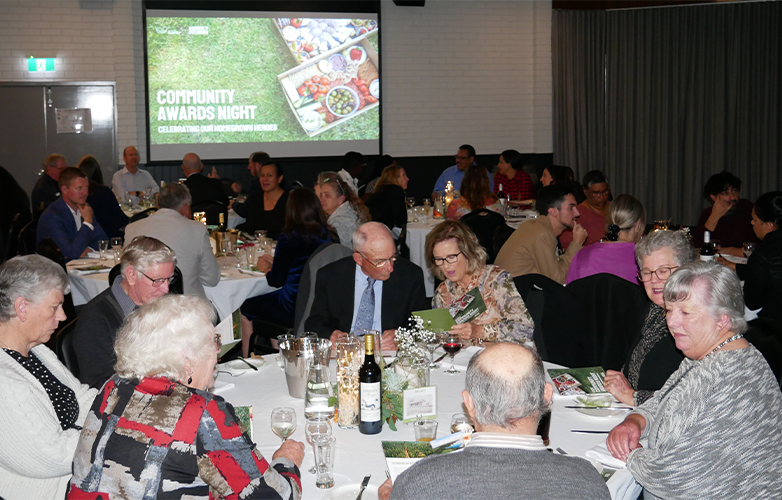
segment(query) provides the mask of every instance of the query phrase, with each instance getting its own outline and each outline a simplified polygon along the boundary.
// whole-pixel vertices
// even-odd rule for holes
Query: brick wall
[[[497,1],[427,0],[425,8],[397,7],[389,0],[381,1],[383,60],[383,136],[385,152],[395,156],[427,156],[453,154],[459,143],[473,143],[480,155],[513,148],[525,153],[548,153],[552,151],[551,114],[551,1]],[[142,13],[140,0],[23,0],[1,0],[0,5],[0,81],[116,81],[119,160],[123,146],[136,143],[145,159]],[[23,57],[57,57],[57,73],[43,75],[27,74]]]

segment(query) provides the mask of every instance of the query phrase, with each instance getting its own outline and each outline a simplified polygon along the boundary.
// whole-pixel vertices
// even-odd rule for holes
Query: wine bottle
[[[219,225],[217,229],[217,231],[222,233],[227,231],[227,227],[225,221],[225,214],[221,212],[219,215]]]
[[[710,232],[708,231],[704,231],[703,245],[700,250],[700,257],[699,257],[701,261],[712,261],[715,259],[716,251],[711,243]]]
[[[507,217],[507,197],[502,185],[500,182],[499,187],[497,194],[502,210],[502,215]]]
[[[374,356],[374,335],[368,334],[364,336],[365,348],[365,356],[363,364],[359,371],[359,390],[360,404],[359,431],[363,434],[376,434],[380,432],[382,428],[381,403],[382,397],[381,379],[382,377],[380,368],[375,361]]]

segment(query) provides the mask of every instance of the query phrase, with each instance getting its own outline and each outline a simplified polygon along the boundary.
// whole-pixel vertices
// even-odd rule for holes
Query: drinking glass
[[[406,197],[406,203],[408,207],[409,208],[413,208],[415,205],[415,198],[413,197]]]
[[[284,342],[293,340],[297,337],[293,334],[281,334],[276,337],[277,341],[278,347]],[[280,352],[277,357],[277,362],[279,367],[281,371],[285,371],[284,356],[282,352]]]
[[[265,230],[256,230],[254,233],[255,238],[259,243],[263,242],[261,240],[266,238],[267,231]]]
[[[462,347],[463,341],[459,335],[455,334],[448,334],[445,338],[443,343],[443,347],[446,352],[450,355],[451,361],[451,367],[447,370],[444,371],[444,373],[452,375],[460,373],[454,366],[454,358],[455,354],[459,352]]]
[[[332,428],[328,419],[316,418],[307,418],[305,425],[305,434],[307,442],[312,446],[314,452],[314,444],[313,439],[316,439],[321,436],[332,436]],[[307,471],[312,474],[317,474],[317,467],[313,466]]]
[[[430,215],[431,203],[431,199],[429,198],[424,198],[423,200],[423,204],[426,215],[428,216]]]
[[[123,241],[121,237],[113,237],[111,240],[111,248],[122,247]]]
[[[227,239],[222,239],[220,242],[220,247],[221,253],[225,256],[232,254],[232,247],[231,242],[230,240],[226,238]]]
[[[104,261],[107,260],[107,255],[109,248],[109,241],[107,240],[100,240],[99,243],[100,260]]]
[[[463,413],[457,413],[452,417],[450,427],[451,433],[454,433],[467,430],[472,429],[472,425],[468,417]]]
[[[414,423],[415,441],[430,442],[436,438],[438,423],[436,420],[419,420]]]
[[[285,442],[289,436],[293,434],[297,426],[296,414],[294,409],[289,407],[279,407],[273,409],[271,415],[271,428],[273,432]]]
[[[313,436],[313,444],[317,474],[316,487],[323,489],[330,488],[334,485],[333,470],[334,464],[335,446],[336,440],[333,435],[321,435],[319,436]]]
[[[434,355],[435,351],[442,343],[442,339],[443,335],[438,333],[434,337],[431,341],[426,343],[425,345],[427,349],[430,353],[430,361],[429,368],[432,369],[440,367],[434,360]]]
[[[743,251],[745,258],[749,258],[753,252],[756,248],[756,247],[755,243],[751,242],[747,242],[743,243]]]

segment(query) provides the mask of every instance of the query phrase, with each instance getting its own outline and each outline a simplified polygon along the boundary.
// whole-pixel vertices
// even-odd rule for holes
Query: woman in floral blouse
[[[486,264],[486,253],[468,227],[457,221],[445,221],[434,228],[427,237],[425,249],[428,264],[433,274],[443,281],[436,291],[432,303],[433,308],[451,307],[473,289],[477,287],[486,306],[486,310],[469,322],[453,326],[451,331],[459,333],[463,339],[478,339],[486,341],[516,341],[522,343],[532,339],[534,326],[533,321],[509,273],[496,266]]]

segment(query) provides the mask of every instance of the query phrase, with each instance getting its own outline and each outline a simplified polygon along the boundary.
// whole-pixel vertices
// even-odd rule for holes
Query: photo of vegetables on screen
[[[340,155],[349,149],[377,155],[379,148],[380,128],[379,29],[376,14],[314,13],[308,16],[297,13],[247,12],[146,10],[146,31],[150,160],[179,159],[197,145],[209,145],[210,158],[236,157],[236,144],[251,146],[250,151],[262,148],[274,156]]]

